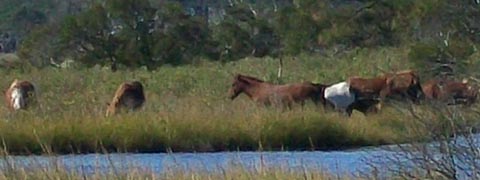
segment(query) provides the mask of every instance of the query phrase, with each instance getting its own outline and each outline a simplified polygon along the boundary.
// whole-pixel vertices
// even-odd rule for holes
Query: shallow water
[[[374,158],[381,161],[381,156],[388,156],[391,152],[375,148],[350,151],[333,151],[327,152],[317,151],[303,152],[297,151],[281,152],[229,152],[207,153],[172,153],[168,154],[164,153],[144,154],[98,154],[76,155],[46,156],[9,156],[9,162],[15,162],[17,167],[21,166],[27,169],[57,165],[66,169],[88,174],[98,171],[120,171],[123,169],[138,169],[152,171],[156,173],[161,173],[170,170],[205,171],[209,172],[214,171],[218,171],[232,167],[242,167],[248,170],[254,170],[263,167],[273,167],[291,170],[294,169],[301,170],[305,169],[309,170],[313,169],[320,170],[334,174],[356,174],[360,172],[368,172],[370,167],[366,165],[366,161]]]
[[[0,159],[0,166],[5,166],[9,163],[14,163],[16,168],[21,167],[26,169],[44,167],[61,167],[73,172],[85,174],[112,172],[117,173],[123,170],[139,170],[161,174],[173,170],[212,172],[220,172],[225,169],[241,167],[248,171],[267,167],[280,168],[287,170],[313,170],[320,171],[335,175],[349,175],[356,176],[362,174],[371,174],[375,166],[375,172],[383,175],[387,175],[388,170],[395,169],[399,167],[410,169],[417,169],[416,165],[408,161],[403,162],[402,158],[420,157],[423,155],[416,152],[407,154],[400,152],[396,146],[383,146],[344,151],[298,151],[276,152],[229,152],[207,153],[172,153],[136,154],[132,153],[71,155],[47,156],[9,156],[5,159]],[[441,158],[445,155],[438,151],[440,143],[429,143],[430,152]],[[455,143],[460,149],[464,149],[462,144],[468,145],[464,138],[457,138]],[[474,135],[474,146],[480,147],[480,135]],[[476,166],[480,167],[480,157],[473,157],[478,161],[474,162]],[[459,171],[458,177],[465,177],[469,175]],[[400,161],[391,162],[391,157],[399,157]],[[461,161],[462,156],[457,159]],[[458,164],[460,168],[463,165]]]

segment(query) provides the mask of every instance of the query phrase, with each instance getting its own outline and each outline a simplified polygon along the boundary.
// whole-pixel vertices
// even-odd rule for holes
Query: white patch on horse
[[[324,98],[333,104],[337,110],[341,110],[345,111],[355,100],[355,96],[350,90],[350,85],[346,82],[341,82],[330,86],[325,89],[324,94]]]
[[[22,95],[22,90],[19,88],[14,88],[11,93],[11,101],[12,105],[15,110],[19,110],[19,109],[23,108],[24,104],[24,97]]]

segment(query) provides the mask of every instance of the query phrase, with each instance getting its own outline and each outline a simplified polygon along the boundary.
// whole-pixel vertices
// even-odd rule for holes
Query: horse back
[[[382,76],[383,77],[368,78],[354,77],[350,77],[347,81],[347,82],[350,86],[350,87],[363,94],[377,94],[381,92],[386,86],[386,78]]]
[[[129,83],[131,82],[125,82],[120,85],[116,91],[111,103],[109,103],[106,114],[107,116],[115,114],[118,110],[120,108],[136,109],[142,106],[144,103],[146,99],[143,91],[143,87],[140,83],[135,81],[136,82]]]
[[[438,98],[440,94],[440,90],[438,84],[438,80],[432,79],[422,84],[422,89],[425,96],[426,97],[430,99],[434,99]]]
[[[387,84],[389,87],[391,91],[402,92],[406,92],[409,88],[414,87],[419,87],[421,88],[419,76],[413,71],[411,70],[407,70],[392,74],[387,74]]]

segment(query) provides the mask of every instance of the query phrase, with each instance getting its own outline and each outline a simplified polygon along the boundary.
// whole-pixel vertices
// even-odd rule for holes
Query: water
[[[288,170],[318,170],[335,175],[348,175],[371,174],[375,168],[375,172],[386,176],[389,170],[402,168],[414,170],[419,169],[418,164],[414,159],[424,158],[425,152],[413,150],[406,153],[399,150],[397,146],[384,146],[359,149],[347,151],[298,151],[276,152],[230,152],[208,153],[172,153],[136,154],[132,153],[120,154],[97,154],[75,155],[45,156],[9,156],[8,161],[0,159],[0,166],[5,166],[7,162],[14,163],[16,167],[28,168],[51,167],[58,166],[77,173],[88,174],[103,172],[123,172],[128,169],[144,170],[158,174],[174,170],[213,172],[220,172],[226,169],[240,167],[250,171],[266,167],[273,167]],[[466,151],[471,147],[480,148],[480,135],[473,135],[472,141],[467,141],[463,136],[450,142],[455,151],[455,168],[459,169],[457,177],[469,177],[478,173],[476,169],[480,169],[480,155]],[[450,156],[441,152],[442,143],[437,142],[426,144],[426,151],[434,161]],[[466,165],[462,162],[469,162],[471,158],[475,161]]]
[[[64,168],[82,173],[90,174],[99,171],[121,171],[124,169],[142,169],[160,173],[173,169],[191,171],[202,171],[213,172],[232,167],[242,167],[248,170],[254,170],[263,167],[275,167],[292,170],[320,170],[335,174],[355,174],[368,171],[370,167],[366,165],[366,160],[374,158],[381,161],[381,156],[387,156],[393,152],[373,148],[369,149],[350,151],[336,151],[324,152],[320,151],[304,152],[299,151],[279,152],[230,152],[208,153],[172,153],[168,154],[164,153],[144,154],[97,154],[75,155],[45,156],[11,156],[10,161],[16,163],[17,167],[21,165],[25,169],[51,166],[54,164]]]

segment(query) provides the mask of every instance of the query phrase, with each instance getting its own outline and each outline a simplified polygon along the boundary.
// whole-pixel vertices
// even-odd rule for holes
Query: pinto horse
[[[354,89],[350,88],[349,84],[345,82],[340,82],[330,86],[325,89],[324,94],[325,99],[336,109],[344,113],[348,116],[352,116],[351,115],[354,109],[359,111],[366,115],[372,112],[377,112],[376,106],[379,101],[375,99],[358,99],[358,93]]]
[[[115,94],[111,103],[107,103],[108,106],[106,114],[107,117],[116,114],[119,110],[123,109],[132,110],[130,111],[136,110],[143,106],[146,100],[144,93],[143,86],[139,81],[134,81],[132,82],[125,82],[120,85],[115,93]]]
[[[11,84],[9,88],[5,91],[4,90],[5,100],[8,108],[12,111],[16,111],[22,109],[27,109],[31,104],[35,102],[36,89],[35,87],[31,82],[27,81],[22,81],[15,79]]]
[[[296,83],[292,84],[276,85],[259,79],[254,77],[238,74],[234,78],[233,82],[229,91],[229,96],[231,100],[233,100],[242,93],[244,93],[251,99],[256,102],[266,105],[282,105],[290,109],[294,102],[303,105],[306,100],[310,99],[317,105],[320,103],[326,106],[326,101],[323,96],[323,92],[327,85],[319,84],[315,84],[310,82]]]

